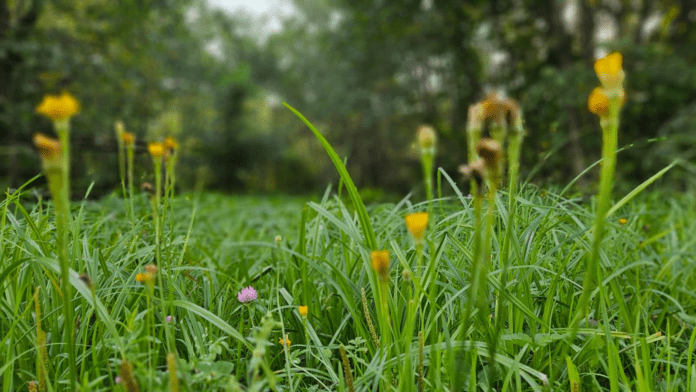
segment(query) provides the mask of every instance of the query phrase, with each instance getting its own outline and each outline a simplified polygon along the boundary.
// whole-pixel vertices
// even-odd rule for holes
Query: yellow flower
[[[615,52],[595,61],[594,66],[595,71],[603,86],[607,89],[613,89],[620,86],[623,82],[624,78],[624,73],[622,69],[622,54]]]
[[[433,147],[435,143],[436,139],[436,134],[432,127],[425,125],[421,125],[418,130],[418,140],[421,150],[425,150]]]
[[[148,281],[149,279],[148,274],[144,273],[138,273],[135,278],[137,282],[143,283]]]
[[[588,101],[588,107],[589,111],[593,113],[603,117],[607,115],[609,111],[609,101],[604,91],[601,87],[596,87],[589,96]]]
[[[37,113],[45,116],[54,121],[56,121],[68,119],[79,112],[80,108],[79,102],[71,95],[68,92],[64,92],[60,95],[45,95],[42,101],[36,109]]]
[[[39,152],[44,160],[52,160],[59,157],[61,152],[61,146],[59,141],[55,139],[49,137],[40,133],[36,133],[33,137],[34,144],[35,144]]]
[[[287,335],[286,335],[284,340],[283,338],[279,339],[279,344],[288,348],[290,347],[291,343],[291,342]]]
[[[387,280],[389,273],[389,250],[383,250],[381,251],[371,251],[371,257],[372,261],[371,262],[372,268],[376,271],[378,275],[381,280]]]
[[[299,312],[302,317],[307,317],[308,311],[308,306],[299,306],[298,309]]]
[[[421,241],[424,237],[426,227],[427,229],[428,219],[428,213],[420,212],[422,213],[418,213],[410,214],[405,217],[406,224],[409,231],[416,241]]]
[[[627,223],[627,219],[623,218],[621,218],[620,220],[619,218],[619,222],[622,226],[623,225]]]
[[[162,143],[149,143],[148,146],[148,150],[152,157],[159,158],[163,156],[165,151],[164,146]]]
[[[177,150],[179,146],[178,142],[174,138],[170,137],[166,137],[164,143],[165,148],[168,150]]]
[[[122,140],[126,146],[132,146],[135,140],[135,135],[129,132],[125,132],[125,130],[121,135]]]

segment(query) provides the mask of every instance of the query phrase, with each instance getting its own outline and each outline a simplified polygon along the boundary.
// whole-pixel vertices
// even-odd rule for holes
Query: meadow
[[[311,123],[299,114],[330,156],[341,178],[337,186],[328,186],[322,198],[229,196],[200,191],[175,194],[177,141],[149,144],[156,182],[136,192],[132,179],[133,138],[117,127],[121,152],[121,185],[113,195],[94,202],[69,193],[69,114],[77,111],[66,95],[38,110],[53,118],[61,141],[36,136],[53,200],[47,202],[31,191],[33,183],[7,194],[0,207],[0,315],[0,369],[2,390],[161,391],[229,390],[448,391],[695,391],[696,288],[696,197],[692,194],[671,194],[654,186],[672,164],[626,195],[612,195],[613,172],[617,157],[616,135],[623,90],[598,70],[604,89],[590,96],[589,109],[600,117],[605,141],[601,165],[599,192],[591,198],[572,197],[573,181],[558,188],[541,189],[518,179],[515,157],[523,140],[522,119],[510,101],[497,102],[519,120],[494,129],[490,140],[482,137],[475,121],[470,127],[472,159],[460,170],[471,179],[472,195],[461,192],[471,184],[434,167],[436,134],[423,127],[419,134],[426,198],[408,195],[398,202],[365,205],[341,158]],[[501,145],[507,145],[506,160],[501,159]]]

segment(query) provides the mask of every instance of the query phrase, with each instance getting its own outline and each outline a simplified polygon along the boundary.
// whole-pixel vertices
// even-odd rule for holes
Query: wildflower
[[[130,146],[134,144],[135,139],[135,135],[129,132],[122,132],[121,135],[122,140],[126,146]]]
[[[166,137],[164,143],[164,147],[168,150],[177,150],[179,146],[178,142],[172,137],[168,137],[170,136]]]
[[[486,167],[490,170],[498,170],[498,165],[500,161],[502,153],[500,143],[493,139],[487,138],[482,138],[478,143],[476,147],[476,151],[479,156],[485,161]]]
[[[514,117],[519,112],[519,108],[515,101],[511,99],[502,97],[498,92],[492,92],[487,94],[482,106],[484,116],[501,125],[505,125],[509,113]]]
[[[120,384],[122,380],[120,376],[116,376],[118,377],[115,377],[114,381],[116,384]]]
[[[434,147],[436,140],[436,136],[435,132],[432,127],[425,125],[421,125],[418,130],[418,142],[422,153],[423,152]]]
[[[620,220],[619,218],[619,222],[622,226],[623,225],[627,223],[627,219],[623,218],[621,218]]]
[[[33,141],[42,157],[46,161],[51,161],[55,159],[60,157],[61,151],[61,145],[59,141],[40,133],[36,133],[33,137]]]
[[[147,182],[143,182],[141,185],[141,190],[150,194],[153,195],[155,194],[153,185],[151,183]]]
[[[419,242],[423,240],[425,232],[428,222],[428,213],[418,213],[410,214],[405,217],[406,224],[409,231],[415,240]]]
[[[275,237],[275,241],[279,246],[282,241],[282,237],[279,235]]]
[[[249,303],[256,300],[258,298],[258,294],[254,288],[250,286],[244,288],[238,293],[237,297],[239,302],[244,304]]]
[[[165,319],[167,323],[171,323],[175,322],[175,318],[173,316],[169,315],[168,315]]]
[[[148,275],[145,273],[138,273],[135,278],[137,282],[144,283],[148,281]]]
[[[371,254],[372,261],[371,263],[372,267],[377,273],[380,279],[384,281],[388,280],[389,272],[389,251],[385,250],[380,251],[372,251]]]
[[[608,115],[609,111],[609,101],[604,91],[601,87],[596,87],[589,96],[588,101],[588,107],[589,111],[602,117]]]
[[[287,335],[285,335],[285,339],[281,338],[280,340],[279,338],[279,344],[287,348],[289,348],[291,344],[291,342]]]
[[[595,61],[594,66],[596,74],[604,88],[609,90],[613,89],[620,88],[623,82],[625,76],[622,67],[622,54],[615,52]]]
[[[303,318],[306,318],[308,313],[308,306],[300,306],[299,305],[298,310],[300,314]]]
[[[80,104],[72,95],[67,92],[64,92],[60,95],[45,95],[42,101],[36,109],[37,113],[45,116],[54,121],[59,121],[68,119],[79,112],[80,108]]]
[[[37,392],[38,390],[38,385],[36,381],[30,381],[28,384],[28,391],[31,392]]]
[[[461,165],[459,168],[459,172],[463,174],[465,177],[474,179],[476,183],[477,189],[477,194],[481,195],[483,191],[483,187],[485,178],[485,165],[483,159],[479,159],[468,165]]]
[[[144,267],[147,273],[151,275],[153,278],[155,277],[158,270],[157,266],[153,264],[149,264]]]
[[[164,145],[161,143],[154,142],[148,144],[148,150],[151,156],[155,158],[159,158],[163,157],[165,150]]]

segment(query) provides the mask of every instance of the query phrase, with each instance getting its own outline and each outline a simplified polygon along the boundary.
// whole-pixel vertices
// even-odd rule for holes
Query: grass
[[[346,380],[351,378],[354,390],[418,390],[418,368],[422,365],[424,390],[473,390],[472,381],[482,390],[571,390],[574,382],[582,390],[610,390],[613,383],[621,390],[658,391],[692,391],[696,388],[693,356],[696,318],[696,238],[696,200],[690,193],[667,197],[659,192],[642,193],[609,216],[600,256],[602,285],[592,289],[590,313],[580,324],[576,338],[568,342],[582,289],[586,257],[592,246],[593,204],[526,185],[518,192],[515,225],[507,228],[507,194],[499,191],[491,245],[492,257],[486,286],[490,293],[489,314],[480,315],[477,306],[468,320],[462,319],[468,304],[473,238],[473,199],[462,196],[450,178],[442,176],[443,191],[456,196],[423,203],[408,197],[395,204],[369,205],[365,211],[373,228],[376,247],[392,252],[387,298],[390,324],[379,323],[376,277],[370,267],[370,249],[361,229],[360,215],[329,189],[321,199],[232,197],[214,194],[184,195],[171,201],[162,231],[162,281],[154,286],[165,294],[149,297],[146,285],[136,282],[135,276],[154,260],[156,249],[149,196],[141,193],[134,202],[136,222],[133,227],[123,198],[111,197],[95,202],[74,203],[70,235],[71,283],[77,293],[73,301],[78,378],[80,390],[127,390],[120,369],[126,359],[141,390],[170,390],[165,324],[171,315],[180,390],[349,390]],[[0,315],[2,391],[23,390],[38,377],[39,353],[34,293],[38,285],[43,330],[46,335],[48,390],[66,390],[69,375],[66,351],[60,338],[64,323],[52,204],[31,199],[28,193],[9,195],[1,205]],[[431,209],[430,224],[423,248],[423,270],[417,270],[417,250],[404,225],[405,214]],[[363,311],[362,288],[378,339],[389,333],[391,346],[377,348]],[[236,300],[236,292],[250,284],[259,292],[259,299],[247,307]],[[502,237],[510,230],[510,257],[505,276],[498,258]],[[292,343],[287,351],[277,342],[287,334]],[[308,305],[308,318],[300,317],[298,305]],[[345,346],[350,378],[339,352]],[[92,287],[79,277],[83,272],[90,277]],[[404,368],[407,352],[410,371]]]

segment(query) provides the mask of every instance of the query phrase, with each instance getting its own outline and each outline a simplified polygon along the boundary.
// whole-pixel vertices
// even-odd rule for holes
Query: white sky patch
[[[254,19],[263,26],[261,29],[259,38],[263,40],[269,35],[282,30],[282,20],[296,13],[296,10],[290,1],[286,0],[207,0],[208,4],[213,8],[219,8],[231,14],[239,15]]]

